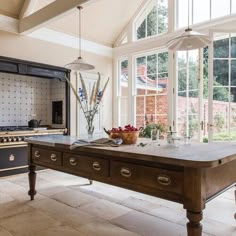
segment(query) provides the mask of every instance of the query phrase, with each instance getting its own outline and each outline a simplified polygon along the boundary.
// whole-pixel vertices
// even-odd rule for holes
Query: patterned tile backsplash
[[[56,79],[48,79],[3,73],[0,73],[0,126],[27,126],[30,119],[42,120],[41,125],[52,125],[52,101],[63,101],[63,125],[58,125],[55,127],[65,127],[65,83],[60,81]]]

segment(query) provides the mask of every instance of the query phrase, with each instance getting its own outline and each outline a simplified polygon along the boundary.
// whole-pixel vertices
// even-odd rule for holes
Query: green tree
[[[136,34],[137,34],[137,39],[141,39],[147,37],[155,35],[162,33],[166,31],[168,26],[168,15],[167,0],[152,0],[158,3],[156,4],[158,5],[154,4],[155,5],[149,13],[148,11],[148,13],[140,25],[138,26]]]

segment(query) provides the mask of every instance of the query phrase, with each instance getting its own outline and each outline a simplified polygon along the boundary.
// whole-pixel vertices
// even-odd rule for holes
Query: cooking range
[[[0,177],[13,174],[22,173],[27,171],[27,142],[24,140],[33,136],[43,135],[56,134],[65,134],[67,131],[67,129],[48,129],[45,127],[34,128],[30,128],[27,126],[0,126],[0,161],[1,159],[0,166]]]

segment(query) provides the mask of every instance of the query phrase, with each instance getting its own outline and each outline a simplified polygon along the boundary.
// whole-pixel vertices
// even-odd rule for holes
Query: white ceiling
[[[97,43],[108,46],[112,46],[116,40],[143,2],[148,0],[85,0],[86,4],[81,12],[82,18],[82,38]],[[78,36],[79,32],[79,13],[74,4],[70,12],[64,14],[60,13],[59,17],[55,17],[54,7],[47,6],[51,3],[55,4],[56,8],[67,9],[67,7],[63,8],[63,3],[65,6],[76,2],[80,0],[6,0],[0,0],[0,14],[20,20],[19,26],[15,25],[15,29],[19,28],[21,33],[21,26],[27,25],[32,26],[31,34],[35,30],[44,27],[67,34],[74,36]],[[41,21],[46,14],[46,23],[40,26],[40,19]],[[39,27],[32,28],[33,27],[35,26],[35,22]],[[39,14],[35,13],[40,10],[41,10]]]
[[[104,45],[111,46],[128,23],[129,21],[143,2],[143,0],[99,0],[94,3],[90,4],[84,8],[81,12],[82,20],[82,38],[95,42],[100,43]],[[77,10],[76,12],[57,21],[50,24],[48,28],[65,33],[73,35],[78,35],[79,31],[79,13]]]
[[[25,0],[0,0],[0,14],[15,18],[17,19],[18,18],[22,7],[23,7],[24,1]]]

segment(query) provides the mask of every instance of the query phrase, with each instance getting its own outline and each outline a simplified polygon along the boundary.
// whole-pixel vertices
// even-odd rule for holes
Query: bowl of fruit
[[[108,134],[111,139],[114,139],[121,138],[123,142],[121,143],[126,144],[134,144],[136,143],[139,136],[139,130],[135,127],[129,124],[130,125],[126,125],[124,128],[120,127],[116,128],[111,128],[113,129],[109,130],[104,129],[107,134]]]

